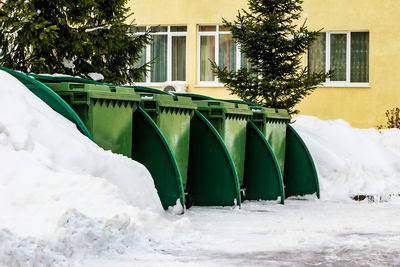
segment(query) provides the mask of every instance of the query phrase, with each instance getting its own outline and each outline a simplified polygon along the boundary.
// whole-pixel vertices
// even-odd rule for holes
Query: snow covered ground
[[[0,265],[11,266],[185,266],[378,266],[399,266],[400,248],[400,131],[394,129],[381,131],[353,129],[344,121],[322,121],[313,117],[299,116],[293,125],[308,146],[315,161],[320,180],[321,201],[312,196],[290,199],[283,206],[274,201],[245,202],[240,209],[232,207],[193,207],[182,216],[162,211],[151,177],[145,168],[138,163],[100,148],[78,132],[74,125],[50,109],[10,75],[0,72]],[[377,201],[352,201],[351,195],[373,195]]]
[[[289,200],[284,206],[269,202],[245,202],[241,209],[192,207],[184,216],[190,220],[191,224],[190,228],[174,236],[174,243],[166,245],[161,243],[159,247],[153,247],[153,252],[149,254],[138,253],[107,261],[100,259],[79,263],[88,266],[182,266],[186,265],[191,266],[399,266],[400,242],[400,200],[380,203],[323,201],[307,199],[305,200]]]

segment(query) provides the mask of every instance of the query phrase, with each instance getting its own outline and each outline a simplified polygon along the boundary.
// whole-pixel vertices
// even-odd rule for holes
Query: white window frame
[[[346,81],[331,81],[328,77],[325,82],[320,85],[327,87],[371,87],[369,82],[350,82],[351,74],[351,33],[358,32],[369,32],[367,31],[331,31],[329,32],[324,32],[326,37],[325,52],[325,70],[327,73],[330,69],[331,35],[338,34],[346,34]],[[370,77],[367,78],[370,80]],[[308,61],[307,63],[308,66]],[[308,60],[308,56],[307,59]]]
[[[197,30],[198,34],[197,35],[197,72],[197,80],[198,86],[203,86],[208,87],[206,86],[222,87],[225,85],[219,81],[218,77],[214,77],[214,81],[200,81],[201,73],[200,61],[201,59],[200,55],[201,49],[201,36],[214,36],[215,44],[215,61],[219,66],[219,34],[231,34],[231,31],[220,31],[220,27],[224,25],[214,25],[207,24],[203,25],[198,25]],[[239,44],[236,44],[236,49],[235,53],[236,59],[236,70],[240,69],[241,65],[241,56]],[[217,31],[200,31],[200,26],[215,26]]]
[[[188,51],[187,46],[187,30],[184,32],[171,32],[171,27],[178,26],[188,26],[186,25],[153,25],[149,26],[141,26],[146,27],[146,31],[150,29],[150,27],[155,27],[159,26],[163,27],[167,27],[167,32],[158,32],[150,33],[151,36],[156,35],[167,35],[167,80],[164,82],[151,82],[151,70],[146,72],[146,82],[135,82],[136,85],[143,85],[162,86],[168,82],[175,82],[172,79],[172,37],[178,36],[182,36],[186,37],[186,45],[185,49],[186,57],[185,68],[186,78],[185,83],[187,80],[187,61],[188,57],[187,52]],[[151,43],[146,46],[146,62],[149,62],[151,59]],[[142,34],[141,32],[136,34]]]

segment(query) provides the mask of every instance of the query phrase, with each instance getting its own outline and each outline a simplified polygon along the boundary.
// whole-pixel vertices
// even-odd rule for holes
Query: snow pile
[[[318,172],[321,194],[322,199],[338,200],[349,199],[349,196],[360,195],[371,195],[380,196],[386,198],[393,194],[400,194],[400,131],[396,129],[382,130],[352,128],[345,120],[323,121],[315,117],[303,116],[295,117],[295,122],[293,126],[302,138],[308,147],[313,158]]]
[[[0,210],[0,265],[39,265],[68,264],[72,261],[84,258],[119,254],[133,248],[137,250],[151,248],[149,239],[155,242],[164,234],[186,225],[184,222],[169,223],[166,219],[151,176],[144,166],[121,155],[117,155],[100,148],[79,132],[73,124],[51,109],[13,77],[0,70]]]

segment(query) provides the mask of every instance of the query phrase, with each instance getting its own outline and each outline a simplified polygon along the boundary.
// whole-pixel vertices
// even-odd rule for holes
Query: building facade
[[[400,18],[400,1],[396,0],[381,1],[377,0],[304,0],[302,22],[306,19],[309,28],[315,30],[323,29],[321,35],[304,58],[304,62],[312,70],[324,70],[335,69],[334,76],[316,89],[312,94],[304,99],[296,108],[300,110],[300,114],[317,116],[322,119],[344,119],[356,127],[367,128],[386,123],[385,111],[400,106],[400,91],[397,83],[400,60],[399,50],[400,50]],[[184,83],[187,91],[219,98],[236,99],[212,74],[209,62],[209,58],[230,69],[236,69],[246,65],[246,61],[233,40],[228,30],[221,26],[222,18],[232,21],[235,17],[238,10],[247,6],[247,0],[204,0],[200,1],[180,0],[159,1],[153,0],[136,0],[130,2],[139,34],[146,27],[153,27],[153,44],[148,46],[143,52],[143,61],[154,59],[152,71],[138,83],[160,89],[171,82]]]

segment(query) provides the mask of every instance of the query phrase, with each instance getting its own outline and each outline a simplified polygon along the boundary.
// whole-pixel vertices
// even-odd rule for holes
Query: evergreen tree
[[[126,4],[128,0],[2,0],[0,4],[0,65],[6,67],[24,72],[47,73],[58,73],[79,76],[91,79],[91,73],[101,73],[104,77],[104,82],[119,84],[131,83],[141,77],[148,66],[148,64],[134,68],[135,64],[139,61],[141,50],[149,41],[149,34],[139,35],[133,35],[130,31],[132,24],[126,24],[132,14]]]
[[[319,32],[320,31],[309,31],[304,23],[300,26],[293,24],[300,19],[302,0],[248,0],[249,7],[247,11],[243,9],[239,11],[234,22],[229,22],[223,19],[223,24],[231,29],[232,35],[240,47],[240,51],[246,55],[250,66],[242,68],[237,71],[228,71],[225,67],[221,67],[212,62],[213,69],[219,80],[227,86],[231,93],[238,95],[241,99],[259,104],[263,106],[288,109],[290,113],[298,113],[292,108],[315,89],[317,85],[324,81],[331,74],[322,72],[318,73],[308,73],[307,68],[302,66],[302,60],[306,51]]]

